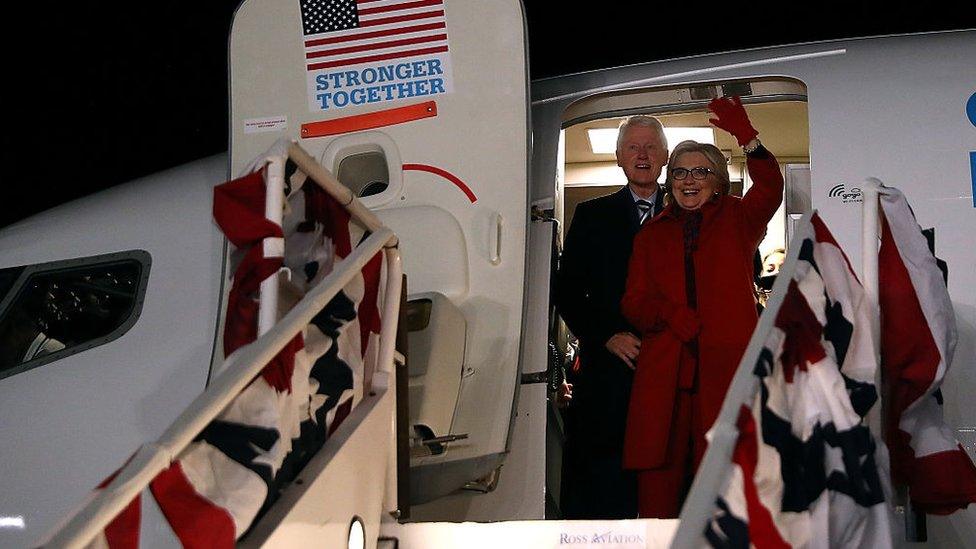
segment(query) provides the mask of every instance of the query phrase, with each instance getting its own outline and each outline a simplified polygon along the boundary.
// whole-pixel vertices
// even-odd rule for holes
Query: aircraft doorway
[[[581,100],[569,107],[565,113],[557,164],[557,189],[555,213],[560,222],[560,250],[581,202],[617,192],[627,184],[627,179],[615,156],[617,129],[628,117],[639,114],[655,116],[664,126],[670,149],[685,139],[714,143],[725,158],[730,178],[729,194],[740,197],[751,189],[754,183],[746,167],[746,155],[732,136],[708,123],[714,115],[705,108],[712,97],[739,95],[752,124],[760,133],[762,144],[775,155],[785,182],[784,199],[770,221],[756,253],[755,294],[761,308],[785,254],[793,223],[810,210],[809,131],[805,85],[799,81],[781,78],[768,78],[749,81],[716,82],[677,87],[636,89],[599,94]],[[547,518],[564,518],[564,488],[575,483],[570,479],[582,473],[562,458],[570,422],[566,423],[574,402],[560,409],[555,398],[547,419]],[[553,338],[559,349],[575,357],[578,350],[576,338],[561,321]],[[566,361],[567,379],[577,379],[585,361]],[[658,181],[662,192],[667,170],[665,166]]]

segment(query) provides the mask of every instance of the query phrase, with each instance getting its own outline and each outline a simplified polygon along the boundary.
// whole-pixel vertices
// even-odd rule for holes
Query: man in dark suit
[[[661,123],[653,117],[635,115],[622,123],[619,130],[616,153],[617,163],[623,170],[629,183],[618,192],[578,204],[567,235],[555,284],[555,298],[558,311],[580,344],[581,369],[573,380],[572,401],[566,411],[566,442],[564,450],[561,512],[566,519],[621,519],[637,517],[636,475],[622,469],[621,458],[629,395],[641,339],[620,313],[620,302],[624,291],[633,240],[642,223],[661,210],[664,192],[658,190],[657,180],[668,159],[667,141]]]

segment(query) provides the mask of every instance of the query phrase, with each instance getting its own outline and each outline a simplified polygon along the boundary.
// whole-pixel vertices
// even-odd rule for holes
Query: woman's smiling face
[[[668,167],[669,172],[679,168],[687,170],[685,179],[672,179],[672,194],[678,206],[686,210],[698,210],[717,193],[719,179],[715,174],[713,165],[704,154],[697,152],[688,152],[679,156]],[[704,179],[700,180],[694,178],[691,171],[696,168],[706,168],[709,172]]]

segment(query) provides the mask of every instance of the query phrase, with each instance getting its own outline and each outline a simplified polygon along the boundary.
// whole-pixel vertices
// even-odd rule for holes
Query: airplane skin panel
[[[469,435],[445,444],[446,452],[415,459],[416,477],[432,497],[479,479],[483,488],[500,472],[493,493],[456,492],[418,508],[416,518],[440,520],[544,518],[547,396],[544,384],[520,385],[519,374],[543,372],[547,361],[549,257],[554,233],[548,223],[529,224],[529,203],[561,213],[561,128],[568,122],[639,109],[631,99],[690,84],[784,80],[806,89],[783,100],[805,101],[809,122],[810,198],[851,258],[860,257],[860,181],[874,176],[906,193],[921,224],[936,227],[937,254],[949,263],[949,291],[956,309],[960,340],[950,378],[943,388],[947,421],[953,428],[976,428],[976,410],[969,403],[976,386],[976,299],[976,251],[970,243],[976,230],[971,157],[976,137],[972,114],[972,59],[976,58],[976,31],[846,40],[700,56],[539,80],[528,90],[521,5],[515,0],[480,2],[446,0],[428,15],[426,6],[401,17],[387,13],[363,18],[365,30],[315,28],[295,0],[247,0],[238,8],[230,41],[230,154],[192,163],[67,204],[0,230],[0,269],[136,249],[150,254],[152,266],[140,319],[117,340],[0,380],[0,436],[5,474],[0,475],[0,518],[23,517],[24,528],[0,528],[0,547],[29,547],[145,441],[154,439],[206,385],[219,325],[225,243],[211,219],[212,187],[236,173],[280,138],[293,139],[333,171],[352,153],[378,153],[389,170],[389,187],[363,202],[398,234],[410,293],[438,292],[463,316],[465,342],[450,363],[461,362],[455,390],[437,409],[439,435]],[[322,522],[331,539],[340,543],[351,512],[365,512],[370,547],[393,498],[392,403],[384,372],[374,408],[356,409],[369,423],[364,433],[350,428],[336,436],[337,444],[356,439],[354,447],[329,446],[315,464],[325,475],[292,492],[261,526],[265,540],[314,539],[323,529],[313,525],[337,487],[355,495]],[[975,511],[930,521],[933,542],[975,538],[976,528],[964,520]],[[300,134],[304,124],[362,120],[390,122],[374,129],[314,137]],[[371,452],[370,472],[387,460],[388,478],[357,478],[362,452]],[[391,111],[430,102],[436,105],[423,119],[395,119]],[[150,501],[142,532],[161,530]],[[672,98],[690,111],[705,103],[688,94]],[[172,538],[148,536],[145,544],[173,544]],[[375,40],[394,35],[395,45],[379,47]]]
[[[235,18],[230,44],[231,165],[235,171],[283,137],[296,140],[331,171],[342,159],[348,141],[368,148],[370,139],[387,144],[392,189],[363,201],[394,229],[400,239],[409,293],[435,291],[448,296],[461,311],[468,327],[462,376],[450,432],[471,434],[466,441],[450,444],[441,461],[474,459],[506,452],[515,400],[522,321],[527,228],[528,88],[523,17],[520,2],[447,2],[408,13],[444,12],[427,18],[378,23],[370,13],[353,29],[327,31],[302,26],[301,3],[288,0],[249,0],[242,5]],[[351,124],[363,119],[383,118],[389,124],[359,132],[353,125],[346,134],[308,138],[301,135],[301,126],[312,123]],[[442,25],[429,39],[443,41],[446,51],[426,52],[427,47],[398,44],[401,32],[410,40],[427,35],[427,25]],[[433,102],[432,117],[399,121],[396,109]],[[245,121],[263,118],[287,119],[273,131],[249,133]]]
[[[0,480],[0,515],[24,517],[25,529],[0,528],[0,547],[28,547],[90,494],[97,484],[118,468],[144,442],[155,439],[204,388],[213,347],[215,319],[218,309],[223,241],[211,220],[212,187],[226,178],[226,156],[221,155],[161,173],[55,208],[0,231],[1,267],[5,267],[138,249],[149,253],[152,263],[141,315],[130,330],[114,341],[0,380],[0,438],[3,442],[3,471]]]
[[[463,230],[457,219],[446,209],[429,206],[414,206],[380,210],[376,214],[386,225],[400,235],[404,269],[410,276],[410,294],[437,291],[457,300],[465,299],[469,290],[469,268],[468,247]]]

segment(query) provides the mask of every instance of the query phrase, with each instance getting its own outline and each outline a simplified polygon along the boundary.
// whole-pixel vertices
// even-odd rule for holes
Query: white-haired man
[[[662,210],[664,192],[658,189],[657,181],[668,158],[667,142],[662,125],[655,117],[633,116],[622,122],[618,134],[616,158],[627,179],[627,185],[615,193],[580,203],[577,207],[567,235],[555,284],[555,298],[558,311],[580,343],[581,369],[573,379],[572,400],[566,411],[566,444],[564,451],[561,509],[564,518],[632,518],[637,516],[636,475],[622,469],[622,445],[633,372],[640,349],[640,337],[619,311],[624,290],[633,239],[643,223]]]

